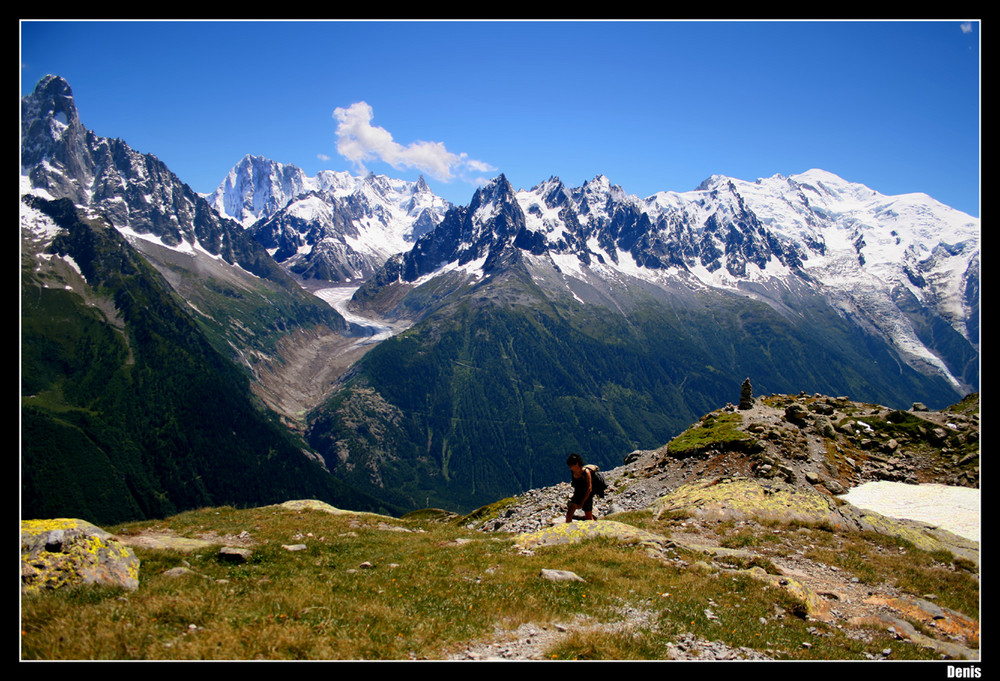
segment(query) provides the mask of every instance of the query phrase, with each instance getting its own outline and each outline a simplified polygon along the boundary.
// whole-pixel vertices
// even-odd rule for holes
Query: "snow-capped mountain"
[[[392,179],[382,175],[354,176],[347,172],[321,171],[313,178],[297,167],[248,154],[233,168],[214,193],[206,197],[219,213],[240,221],[280,264],[304,278],[343,282],[357,281],[368,276],[392,255],[408,249],[416,239],[432,229],[452,205],[432,193],[422,177],[415,182]]]
[[[793,314],[784,301],[792,288],[806,286],[855,324],[890,343],[902,362],[923,372],[942,375],[958,390],[978,386],[980,221],[919,194],[888,196],[821,170],[749,181],[715,175],[690,192],[663,191],[642,200],[601,176],[571,190],[555,177],[528,190],[514,190],[502,175],[475,193],[468,207],[454,207],[432,193],[425,183],[324,171],[311,178],[297,167],[247,155],[210,197],[197,196],[152,155],[136,153],[121,140],[97,137],[81,125],[68,84],[59,77],[48,77],[22,102],[22,173],[31,190],[101,211],[120,231],[170,249],[218,258],[261,276],[273,276],[274,261],[302,278],[342,282],[368,281],[359,300],[394,280],[411,287],[441,271],[459,269],[478,278],[497,270],[505,254],[520,253],[541,281],[553,267],[567,292],[585,300],[584,289],[621,290],[631,279],[668,289],[679,286],[731,291],[765,301],[786,314]],[[244,227],[234,230],[228,216]]]
[[[925,194],[885,196],[861,184],[848,182],[829,172],[815,169],[788,177],[778,175],[752,183],[713,177],[703,192],[724,182],[730,184],[767,229],[783,242],[801,246],[800,271],[823,288],[831,302],[846,315],[865,320],[893,342],[910,366],[925,364],[949,376],[951,372],[928,341],[929,334],[922,327],[929,312],[978,351],[979,335],[980,220],[941,204]],[[702,278],[715,285],[732,285],[732,281],[715,273]],[[764,267],[755,277],[773,275],[771,267]],[[959,385],[966,377],[952,376]]]
[[[573,190],[553,178],[529,190],[515,190],[503,174],[476,191],[468,206],[454,208],[407,252],[394,256],[359,288],[351,301],[356,310],[413,322],[406,332],[361,357],[333,396],[313,412],[308,438],[333,472],[359,487],[426,495],[428,489],[473,508],[492,498],[551,479],[554,451],[583,450],[599,465],[614,465],[614,453],[662,446],[710,405],[735,401],[746,378],[759,393],[829,393],[906,410],[917,400],[941,409],[978,388],[978,222],[920,197],[887,197],[817,170],[795,176],[749,183],[717,175],[692,192],[666,192],[644,199],[632,196],[601,175]]]
[[[236,355],[249,367],[271,350],[270,329],[290,327],[294,320],[308,320],[338,329],[347,327],[342,318],[300,287],[238,222],[222,216],[152,154],[137,152],[121,139],[100,137],[82,125],[69,84],[59,76],[47,76],[22,100],[21,135],[21,192],[47,200],[68,200],[77,211],[98,223],[111,225],[163,275],[203,321],[215,327],[222,350]],[[46,240],[35,240],[31,246],[42,262],[50,257]],[[31,215],[28,202],[22,201],[22,220]],[[266,332],[247,330],[259,324]],[[246,313],[248,320],[238,321],[238,315]]]
[[[247,156],[208,203],[150,154],[139,154],[121,140],[98,137],[81,125],[67,82],[48,76],[22,103],[22,262],[34,335],[22,347],[42,370],[25,371],[35,388],[84,397],[103,385],[126,425],[134,414],[159,410],[162,384],[174,381],[184,413],[215,418],[219,399],[195,399],[176,371],[202,366],[197,354],[228,375],[225,359],[248,370],[256,394],[291,420],[332,474],[398,500],[401,507],[460,499],[472,508],[565,471],[551,455],[571,446],[610,466],[623,452],[659,447],[703,414],[736,397],[746,376],[761,393],[821,392],[905,408],[916,400],[941,408],[979,386],[979,221],[920,195],[887,196],[819,170],[749,182],[715,175],[694,190],[635,197],[602,175],[572,190],[554,177],[528,190],[515,190],[502,174],[476,191],[467,206],[448,206],[424,184],[329,173],[310,178],[293,167]],[[310,279],[364,282],[353,297],[352,312],[382,315],[407,331],[358,352],[351,335],[365,333],[287,275],[286,269]],[[116,362],[150,387],[146,397],[113,395],[136,382],[91,379],[84,390],[64,390],[68,366],[88,375]],[[191,454],[180,417],[163,419],[164,441],[138,428],[136,442],[176,441],[182,454]],[[74,308],[80,342],[66,342],[63,315]],[[94,326],[113,351],[95,364]],[[154,380],[138,360],[162,362]],[[242,426],[221,429],[223,443]],[[242,377],[233,391],[247,398]],[[73,361],[49,356],[55,347]],[[73,407],[94,410],[91,398]]]
[[[311,179],[297,166],[279,163],[262,157],[248,154],[240,160],[214,192],[204,197],[220,214],[235,219],[247,228],[258,220],[272,215],[298,196],[314,191],[328,191],[349,193],[358,182],[347,172],[322,171]]]
[[[22,99],[22,145],[21,164],[22,190],[50,199],[68,198],[77,206],[102,215],[131,239],[176,251],[216,259],[263,277],[271,277],[279,272],[254,239],[249,238],[230,220],[221,218],[202,198],[179,179],[154,155],[137,152],[120,139],[99,137],[81,123],[68,82],[57,76],[48,76],[39,82],[33,93]]]
[[[779,175],[751,182],[715,175],[690,192],[661,192],[645,199],[632,196],[602,176],[569,190],[555,177],[529,190],[514,191],[503,175],[478,191],[468,207],[450,212],[439,227],[419,240],[411,251],[392,259],[358,296],[359,302],[377,296],[377,288],[392,285],[413,287],[446,271],[460,269],[475,279],[490,275],[504,252],[519,251],[537,281],[553,281],[545,272],[556,269],[565,289],[581,300],[583,287],[620,288],[635,280],[668,290],[678,286],[729,291],[762,300],[789,316],[795,313],[785,300],[803,287],[820,296],[839,314],[890,344],[902,362],[924,373],[943,375],[958,393],[978,385],[979,221],[920,194],[887,196],[824,171],[814,170],[788,177]]]

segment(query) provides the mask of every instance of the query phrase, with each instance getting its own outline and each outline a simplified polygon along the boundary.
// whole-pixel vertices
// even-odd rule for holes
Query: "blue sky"
[[[556,175],[572,188],[602,173],[629,193],[645,197],[662,190],[689,191],[713,173],[748,180],[821,168],[889,195],[920,191],[974,216],[980,216],[980,23],[958,19],[951,21],[707,21],[628,21],[191,22],[21,21],[21,95],[26,94],[49,72],[65,77],[72,88],[83,124],[101,136],[121,138],[138,151],[154,154],[197,192],[211,192],[246,153],[297,165],[311,175],[323,169],[381,173],[409,180],[423,174],[433,190],[456,204],[467,204],[478,184],[503,172],[516,188],[528,188]]]

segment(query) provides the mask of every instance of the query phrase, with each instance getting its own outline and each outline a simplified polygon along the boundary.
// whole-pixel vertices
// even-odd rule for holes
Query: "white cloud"
[[[972,22],[965,22],[961,24],[961,29],[963,33],[971,33],[973,30]]]
[[[439,180],[448,181],[457,176],[464,176],[467,171],[484,172],[496,170],[487,163],[469,158],[465,153],[456,154],[448,151],[442,142],[417,141],[405,146],[394,141],[392,135],[383,128],[371,125],[374,110],[364,101],[353,104],[346,108],[336,107],[333,116],[338,122],[336,133],[338,153],[362,169],[365,161],[383,161],[398,169],[415,168]]]

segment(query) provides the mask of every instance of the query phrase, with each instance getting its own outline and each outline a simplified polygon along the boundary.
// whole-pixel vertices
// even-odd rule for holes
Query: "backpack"
[[[594,496],[604,497],[607,489],[607,483],[603,475],[600,471],[597,465],[592,464],[588,464],[583,467],[591,472],[591,485],[593,497]]]

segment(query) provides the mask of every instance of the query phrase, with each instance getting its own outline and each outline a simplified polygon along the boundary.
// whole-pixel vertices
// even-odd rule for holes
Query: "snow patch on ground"
[[[936,526],[973,541],[980,542],[980,489],[932,484],[915,485],[888,481],[876,481],[863,484],[851,489],[849,493],[840,497],[856,507],[876,512],[889,517],[912,520]]]

